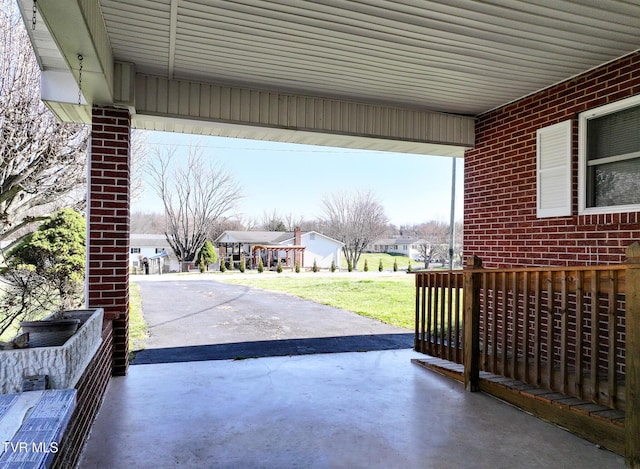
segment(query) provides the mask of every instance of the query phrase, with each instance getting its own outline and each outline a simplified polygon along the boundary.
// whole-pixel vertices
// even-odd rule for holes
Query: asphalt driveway
[[[413,347],[413,333],[409,330],[392,326],[342,310],[292,296],[239,285],[230,285],[195,276],[166,275],[133,277],[140,287],[144,314],[149,327],[150,336],[147,340],[145,350],[138,351],[132,364],[162,363],[221,359],[230,359],[322,353],[401,349]]]

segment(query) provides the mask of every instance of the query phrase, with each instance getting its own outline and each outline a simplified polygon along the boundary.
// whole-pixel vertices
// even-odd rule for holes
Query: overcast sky
[[[391,153],[218,137],[207,137],[174,133],[147,132],[147,147],[176,145],[179,153],[185,154],[190,144],[202,147],[205,154],[214,159],[231,173],[241,186],[244,197],[238,204],[238,211],[244,219],[262,219],[264,213],[291,214],[313,220],[322,214],[321,199],[326,195],[343,190],[371,190],[382,205],[390,222],[398,226],[436,220],[448,222],[450,211],[452,158]],[[132,211],[162,212],[162,203],[148,187],[142,198],[133,202]],[[463,172],[463,160],[458,159],[456,171],[456,220],[462,220]]]

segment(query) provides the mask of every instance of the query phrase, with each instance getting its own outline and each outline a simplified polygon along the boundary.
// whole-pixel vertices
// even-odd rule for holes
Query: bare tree
[[[275,208],[271,214],[265,211],[263,213],[262,220],[260,224],[261,229],[265,231],[275,231],[284,232],[288,230],[283,219],[277,212]]]
[[[131,172],[130,199],[133,201],[138,199],[144,194],[144,174],[148,159],[147,131],[133,130],[131,134],[131,146],[130,150],[131,156]]]
[[[302,231],[312,231],[323,232],[324,228],[324,222],[320,219],[301,219],[299,224],[293,226],[299,226]]]
[[[298,227],[302,228],[306,223],[306,222],[303,216],[297,216],[290,212],[284,216],[284,221],[287,231],[294,231]]]
[[[16,242],[34,228],[30,224],[44,219],[60,207],[82,208],[85,201],[85,190],[76,190],[84,185],[86,178],[86,146],[88,138],[88,129],[82,125],[60,123],[40,100],[38,63],[29,44],[29,39],[14,2],[10,0],[0,0],[0,29],[2,36],[0,40],[0,242],[12,239]]]
[[[215,223],[232,209],[237,201],[241,197],[239,187],[230,174],[210,161],[206,161],[201,149],[191,145],[187,150],[185,165],[176,161],[176,147],[158,148],[152,149],[147,170],[151,178],[153,189],[163,202],[166,216],[166,226],[165,235],[179,262],[193,261],[198,251],[202,246]]]
[[[244,231],[251,230],[255,228],[251,221],[247,222],[240,219],[232,218],[221,218],[213,224],[208,234],[208,240],[214,241],[225,231]]]
[[[347,261],[355,269],[362,253],[367,245],[384,234],[387,230],[388,219],[381,204],[377,201],[371,191],[357,192],[350,194],[342,192],[332,194],[322,200],[324,211],[323,225],[326,234],[344,243],[343,252]]]
[[[429,221],[415,227],[415,232],[419,238],[418,249],[418,253],[424,259],[425,268],[428,268],[430,263],[437,259],[443,261],[447,259],[448,246],[447,246],[449,231],[449,225],[443,222],[437,221]]]
[[[135,212],[131,214],[130,231],[131,233],[144,234],[164,234],[166,226],[165,214],[152,212],[148,213],[144,212]]]
[[[53,284],[47,280],[43,274],[38,272],[30,266],[24,265],[19,265],[9,269],[4,269],[0,283],[0,336],[9,331],[6,336],[13,336],[19,332],[18,323],[24,320],[33,320],[42,316],[43,312],[49,312],[60,306],[59,293]]]
[[[464,225],[462,221],[456,221],[454,227],[455,227],[454,234],[454,240],[453,253],[454,265],[456,257],[458,258],[458,261],[461,266],[463,265],[463,247],[464,229]]]
[[[297,216],[290,212],[284,215],[279,214],[275,208],[271,214],[264,210],[262,221],[258,225],[262,229],[266,231],[293,231],[297,227],[301,227],[305,222],[304,217]]]

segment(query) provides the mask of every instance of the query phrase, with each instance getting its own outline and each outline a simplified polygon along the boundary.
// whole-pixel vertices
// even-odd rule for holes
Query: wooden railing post
[[[476,271],[482,267],[481,258],[474,256],[467,260],[464,276],[464,360],[464,377],[465,389],[472,392],[479,391],[479,366],[480,350],[479,346],[480,330],[480,294],[481,274]]]
[[[422,285],[423,274],[419,273],[415,273],[415,285],[416,289],[415,302],[415,322],[414,345],[414,350],[417,352],[422,352],[422,347],[420,333],[421,332],[420,325],[423,312],[420,308],[421,303]]]
[[[640,246],[639,242],[635,242],[626,249],[627,258],[626,287],[626,350],[625,354],[626,360],[625,394],[626,404],[625,427],[625,459],[628,466],[636,469],[640,468],[640,338]]]

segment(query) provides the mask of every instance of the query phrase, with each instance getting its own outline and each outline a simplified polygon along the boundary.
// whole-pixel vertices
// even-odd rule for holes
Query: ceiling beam
[[[269,134],[279,140],[290,137],[292,131],[305,136],[305,144],[313,134],[324,139],[329,135],[363,139],[367,139],[368,146],[372,139],[378,140],[383,147],[394,142],[406,142],[413,152],[421,153],[420,148],[427,151],[427,144],[438,146],[438,155],[445,149],[448,156],[462,156],[460,149],[473,147],[475,139],[475,121],[473,117],[371,103],[253,89],[249,88],[174,79],[135,73],[135,107],[138,125],[145,128],[147,119],[151,124],[149,128],[160,130],[157,119],[148,119],[144,116],[217,123],[217,130],[211,129],[209,134],[225,135],[229,125],[236,129],[243,129],[243,135],[254,134],[256,128],[280,130]],[[456,149],[452,155],[446,147],[452,147]],[[316,143],[320,140],[313,138]]]

